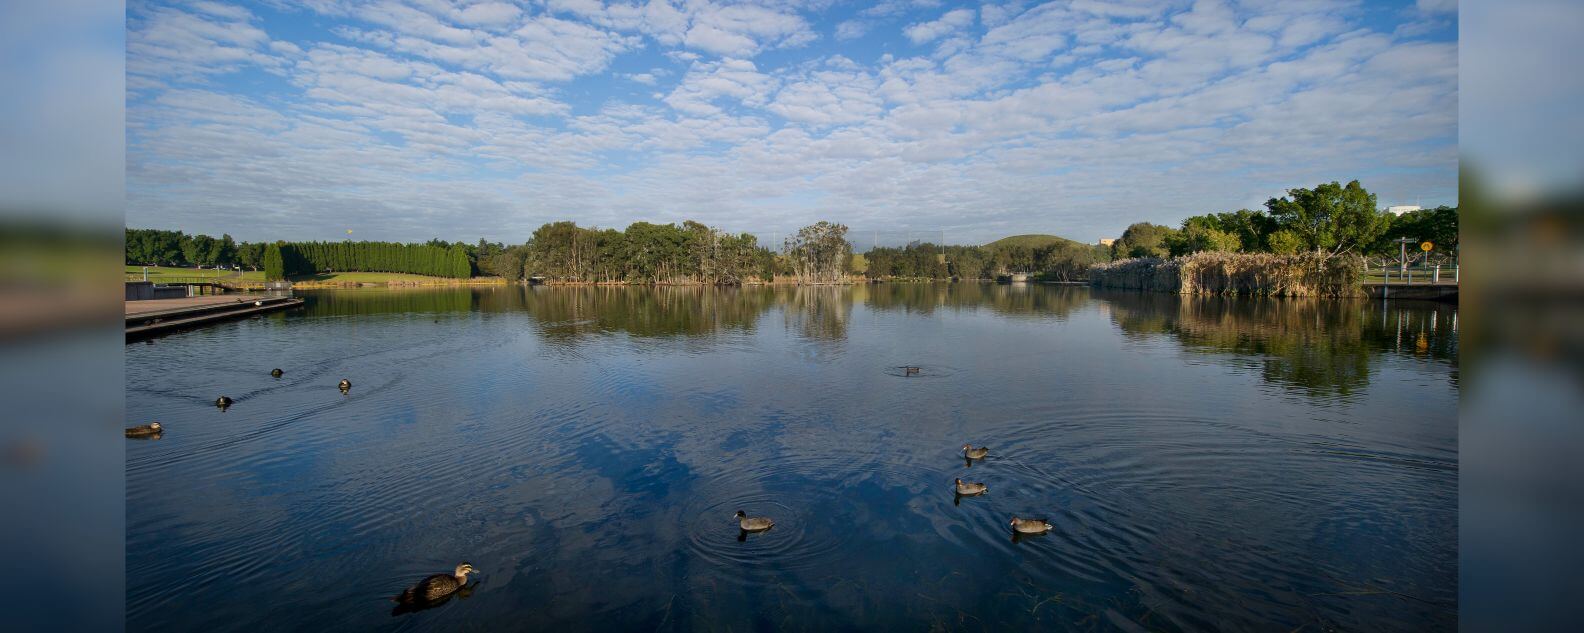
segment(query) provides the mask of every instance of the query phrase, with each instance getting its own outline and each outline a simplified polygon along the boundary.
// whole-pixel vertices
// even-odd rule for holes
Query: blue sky
[[[972,244],[1016,233],[1049,232],[1087,241],[1116,235],[1134,220],[1177,224],[1185,215],[1256,207],[1285,188],[1358,178],[1383,204],[1456,204],[1457,98],[1456,1],[1377,3],[1290,0],[954,3],[936,0],[764,2],[554,0],[543,2],[415,0],[252,2],[129,1],[127,8],[127,224],[256,239],[360,239],[524,241],[543,222],[566,219],[601,228],[689,219],[769,237],[824,218],[887,242],[917,237]]]

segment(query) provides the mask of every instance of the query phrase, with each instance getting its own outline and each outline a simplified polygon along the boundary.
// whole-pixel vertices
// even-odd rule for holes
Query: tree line
[[[229,234],[216,238],[205,235],[188,235],[180,231],[149,229],[135,229],[127,228],[125,234],[125,258],[128,265],[203,266],[207,267],[240,265],[256,269],[262,265],[263,244],[236,243]]]
[[[270,279],[328,271],[398,272],[458,278],[479,275],[578,283],[733,284],[791,276],[804,284],[836,283],[854,272],[852,250],[845,226],[824,221],[805,227],[779,245],[763,246],[749,233],[734,234],[690,220],[679,224],[632,223],[624,230],[589,228],[566,221],[542,224],[526,243],[509,246],[480,239],[477,244],[436,240],[420,244],[377,242],[313,242],[237,243],[227,234],[219,238],[153,229],[126,229],[127,264],[238,266],[264,270]],[[1190,216],[1178,228],[1145,222],[1131,224],[1109,248],[1058,239],[1034,242],[1009,239],[983,246],[912,243],[899,247],[876,247],[865,253],[865,275],[872,279],[990,279],[1009,272],[1030,272],[1049,280],[1085,279],[1090,266],[1124,258],[1182,256],[1204,251],[1289,254],[1305,251],[1327,258],[1343,255],[1396,255],[1395,239],[1404,237],[1435,242],[1437,252],[1454,252],[1458,243],[1457,208],[1444,206],[1395,216],[1376,207],[1376,196],[1354,181],[1287,190],[1285,196],[1268,199],[1263,208]]]
[[[1032,272],[1048,280],[1065,281],[1082,279],[1090,265],[1111,260],[1108,248],[1057,239],[1053,243],[1041,245],[1011,244],[994,244],[981,246],[941,245],[917,241],[900,247],[875,247],[864,254],[867,266],[864,274],[871,279],[970,279],[985,280],[1013,272]]]
[[[847,227],[823,221],[804,228],[784,242],[780,253],[760,245],[754,234],[734,234],[693,221],[676,224],[632,223],[624,230],[579,227],[572,221],[543,224],[525,244],[512,246],[481,242],[477,250],[480,271],[510,279],[538,279],[552,282],[734,285],[754,281],[771,281],[776,275],[796,277],[799,283],[833,283],[850,272],[852,248],[845,238]]]
[[[1262,210],[1241,210],[1187,217],[1178,228],[1144,222],[1131,224],[1111,247],[1113,258],[1154,257],[1177,257],[1203,251],[1290,254],[1309,251],[1326,258],[1347,254],[1366,256],[1399,254],[1398,237],[1433,242],[1435,250],[1454,253],[1458,245],[1458,209],[1446,206],[1409,212],[1399,216],[1377,208],[1377,198],[1355,180],[1343,185],[1335,181],[1314,187],[1289,189],[1286,196],[1268,199]]]
[[[464,245],[438,244],[409,244],[386,242],[277,242],[266,245],[263,260],[266,280],[279,280],[297,276],[328,272],[354,271],[403,273],[441,277],[466,279],[473,276],[474,266]]]

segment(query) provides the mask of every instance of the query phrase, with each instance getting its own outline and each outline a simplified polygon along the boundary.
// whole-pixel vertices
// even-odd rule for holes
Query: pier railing
[[[1415,264],[1405,268],[1397,265],[1375,266],[1367,267],[1362,278],[1364,284],[1404,285],[1435,285],[1458,284],[1460,279],[1460,266],[1456,264]]]

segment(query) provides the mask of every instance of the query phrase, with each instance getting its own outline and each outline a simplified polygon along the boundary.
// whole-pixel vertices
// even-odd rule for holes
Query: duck
[[[271,370],[270,375],[277,378],[281,377],[284,373],[282,369],[276,368]]]
[[[910,376],[917,375],[921,372],[921,367],[917,366],[903,366],[902,368],[906,376]]]
[[[338,386],[341,391],[348,391],[352,385],[350,381],[346,379],[342,379],[339,383]]]
[[[224,409],[232,405],[233,401],[230,397],[222,395],[215,400],[216,406],[222,409]]]
[[[973,448],[970,444],[965,444],[962,449],[966,457],[970,459],[983,459],[988,453],[988,447]]]
[[[1027,534],[1042,534],[1054,528],[1054,526],[1043,519],[1022,519],[1015,516],[1009,521],[1012,528],[1015,532]]]
[[[754,532],[767,530],[774,526],[774,521],[766,517],[749,517],[743,511],[739,510],[734,515],[738,522],[741,529],[746,532]]]
[[[453,572],[449,574],[444,573],[431,575],[423,579],[397,596],[392,600],[404,605],[422,604],[436,601],[447,597],[467,584],[468,575],[475,571],[469,562],[462,562],[456,566]]]
[[[131,438],[146,438],[160,435],[164,429],[159,422],[153,422],[148,424],[125,429],[125,436]]]
[[[965,482],[958,477],[955,481],[955,490],[958,495],[971,496],[983,494],[988,491],[986,484],[978,482]]]

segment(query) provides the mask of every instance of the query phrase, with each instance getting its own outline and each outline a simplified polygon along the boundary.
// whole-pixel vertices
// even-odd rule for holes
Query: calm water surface
[[[159,441],[127,441],[127,615],[129,629],[673,630],[994,629],[1016,626],[1086,630],[1424,630],[1456,627],[1458,339],[1455,306],[1099,294],[1083,288],[956,284],[803,289],[529,288],[314,291],[303,309],[171,335],[126,347],[128,425],[160,420],[168,430]],[[467,560],[481,572],[470,591],[436,608],[393,617],[389,597],[420,578]],[[1054,533],[1014,540],[1007,525],[1012,515],[1049,519]],[[733,511],[774,517],[776,528],[739,541]],[[954,499],[953,478],[988,483],[985,497]],[[959,451],[966,441],[991,447],[990,458],[967,465]],[[224,413],[210,403],[221,393],[236,400]]]

